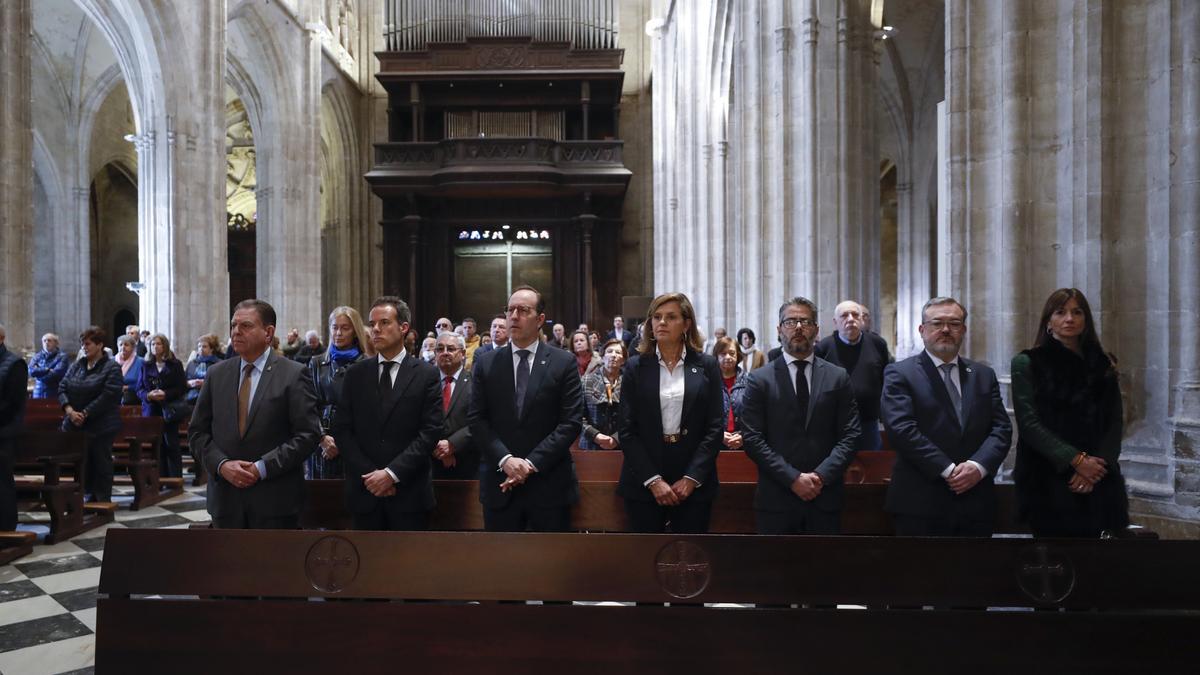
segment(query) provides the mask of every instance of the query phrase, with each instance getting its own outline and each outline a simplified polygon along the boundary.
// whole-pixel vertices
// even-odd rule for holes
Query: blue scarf
[[[361,356],[361,351],[356,347],[352,347],[346,350],[340,350],[333,344],[329,349],[329,358],[339,366],[343,366],[356,360]]]

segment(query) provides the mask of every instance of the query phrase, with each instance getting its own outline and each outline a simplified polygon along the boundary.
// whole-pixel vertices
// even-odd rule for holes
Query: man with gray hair
[[[1000,395],[997,377],[990,367],[961,357],[960,351],[967,329],[967,309],[951,297],[933,297],[923,306],[919,331],[926,349],[914,356],[886,367],[880,413],[896,458],[884,508],[892,514],[898,536],[992,536],[996,514],[995,477],[1011,445],[1011,424]]]
[[[43,399],[57,399],[60,383],[67,371],[70,361],[66,353],[59,348],[59,337],[53,333],[46,333],[41,340],[43,348],[33,357],[29,365],[29,374],[35,381],[32,398]]]
[[[843,475],[858,449],[860,428],[851,381],[845,370],[814,355],[813,348],[818,332],[816,305],[806,298],[795,297],[780,306],[778,331],[783,338],[782,356],[766,366],[752,371],[747,378],[742,419],[745,451],[759,467],[754,503],[757,531],[761,534],[839,534],[843,496]]]
[[[817,356],[845,369],[850,376],[860,417],[862,433],[859,449],[872,451],[881,449],[882,441],[879,429],[879,403],[883,385],[883,369],[894,360],[883,338],[867,330],[865,319],[865,307],[849,299],[838,304],[834,312],[835,331],[816,345],[815,350]]]
[[[435,362],[439,370],[442,409],[444,417],[442,433],[434,448],[433,475],[435,479],[448,479],[477,480],[479,475],[479,451],[472,445],[470,428],[467,423],[467,415],[471,397],[471,372],[465,368],[467,346],[463,336],[450,332],[444,332],[437,337],[435,349]]]
[[[15,449],[13,442],[22,428],[27,396],[26,388],[28,373],[26,362],[19,355],[8,350],[5,343],[7,329],[0,323],[0,531],[11,531],[16,529],[17,521],[16,493],[14,475]]]

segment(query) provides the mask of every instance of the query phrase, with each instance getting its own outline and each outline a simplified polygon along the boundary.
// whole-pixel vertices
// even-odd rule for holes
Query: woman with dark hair
[[[741,418],[746,375],[741,366],[742,354],[737,341],[728,337],[722,337],[716,341],[712,354],[716,358],[721,371],[723,387],[723,418],[724,422],[723,445],[729,450],[740,450],[744,447],[741,431]]]
[[[576,358],[577,366],[581,381],[601,366],[602,361],[599,355],[592,350],[587,332],[582,330],[577,330],[571,335],[569,343],[571,351]]]
[[[121,367],[103,351],[107,336],[102,329],[92,326],[79,336],[84,356],[73,363],[60,384],[59,401],[65,414],[62,426],[64,431],[80,431],[88,435],[88,451],[83,485],[90,501],[111,502],[113,471],[112,443],[121,426],[119,411],[123,382]]]
[[[1123,409],[1115,360],[1102,349],[1087,299],[1079,289],[1065,288],[1054,291],[1044,305],[1033,348],[1016,355],[1011,362],[1013,399],[1019,433],[1014,477],[1021,517],[1028,521],[1035,536],[1072,537],[1098,537],[1105,531],[1123,531],[1128,525],[1128,500],[1119,464],[1123,426]]]
[[[353,307],[340,306],[333,309],[328,319],[329,347],[324,355],[314,356],[309,363],[309,375],[312,379],[316,392],[322,435],[318,444],[318,451],[308,457],[305,467],[306,477],[311,479],[342,478],[344,473],[338,447],[331,433],[335,413],[341,397],[344,378],[349,366],[363,359],[376,356],[360,315]],[[410,331],[406,337],[415,335],[415,331]]]
[[[160,475],[164,477],[182,477],[182,460],[179,433],[179,425],[191,410],[185,399],[186,389],[186,377],[183,366],[171,350],[169,338],[159,332],[149,338],[149,347],[137,389],[138,395],[142,402],[142,415],[146,417],[157,416],[163,418],[164,423],[159,465]]]
[[[631,529],[640,532],[707,533],[718,482],[716,459],[722,444],[723,400],[720,369],[715,358],[702,352],[703,341],[696,326],[696,314],[688,297],[680,293],[669,293],[656,297],[650,304],[638,348],[639,354],[629,361],[622,376],[620,438],[624,459],[617,490],[624,499]]]
[[[742,371],[746,373],[763,366],[767,361],[765,354],[756,347],[756,336],[753,330],[749,328],[741,328],[737,333],[737,341],[739,345],[742,356],[740,360]]]
[[[583,384],[586,412],[579,443],[582,450],[614,450],[619,448],[619,434],[622,369],[628,358],[627,348],[621,339],[614,338],[607,341],[603,348],[602,366],[594,370],[585,377]]]

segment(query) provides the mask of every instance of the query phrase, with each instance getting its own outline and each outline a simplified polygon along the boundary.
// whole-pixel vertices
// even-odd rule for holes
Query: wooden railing
[[[380,143],[375,145],[375,169],[436,169],[444,167],[485,164],[536,164],[577,168],[581,165],[618,166],[623,164],[623,142],[618,140],[594,141],[556,141],[539,138],[471,138],[426,142]]]

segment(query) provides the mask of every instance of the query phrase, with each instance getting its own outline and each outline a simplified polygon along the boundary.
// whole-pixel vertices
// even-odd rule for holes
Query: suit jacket
[[[548,343],[539,344],[532,366],[520,416],[517,415],[512,344],[479,356],[472,371],[471,403],[468,415],[471,436],[480,453],[480,500],[487,508],[503,508],[513,499],[528,500],[538,507],[565,507],[578,501],[578,489],[570,447],[581,431],[583,412],[582,392],[575,356]],[[505,493],[498,488],[505,478],[498,464],[508,454],[529,460],[537,469],[523,484]]]
[[[941,375],[926,352],[890,365],[885,369],[881,413],[890,443],[897,455],[886,499],[886,510],[892,513],[930,517],[956,514],[976,520],[990,520],[995,514],[994,479],[1011,445],[1011,424],[1002,400],[996,375],[990,367],[959,357],[959,371],[964,424],[960,425]],[[973,459],[987,470],[988,475],[974,487],[961,495],[955,495],[941,476],[947,466]]]
[[[620,335],[617,335],[616,330],[610,330],[604,340],[620,339],[624,342],[627,348],[628,348],[635,335],[631,332],[623,329]]]
[[[207,486],[207,509],[212,516],[236,516],[248,509],[260,516],[281,517],[296,515],[301,511],[304,492],[303,462],[314,451],[321,434],[314,387],[302,364],[286,359],[272,351],[268,355],[249,409],[244,437],[238,433],[238,394],[241,359],[235,358],[217,363],[209,369],[195,406],[188,429],[189,445],[194,456],[201,459],[210,476]],[[267,471],[253,487],[241,489],[229,485],[218,471],[221,462],[230,459],[249,461],[263,460]]]
[[[861,430],[850,377],[842,368],[817,357],[808,376],[810,380],[809,403],[802,420],[791,370],[785,358],[776,359],[769,366],[752,372],[747,378],[742,420],[745,451],[759,468],[754,504],[756,510],[785,511],[802,506],[804,502],[791,491],[791,485],[801,473],[817,472],[823,483],[822,492],[810,503],[824,511],[840,511],[843,503],[843,475],[857,451]]]
[[[620,445],[624,458],[617,489],[619,495],[631,500],[653,502],[653,496],[643,483],[658,474],[670,484],[687,475],[701,483],[689,499],[708,501],[716,497],[719,482],[716,465],[717,454],[722,446],[724,423],[724,397],[722,376],[715,356],[688,351],[679,367],[684,367],[684,398],[679,441],[674,444],[664,444],[660,397],[660,367],[656,353],[634,356],[623,370],[621,389],[621,407]]]
[[[886,343],[881,337],[868,331],[863,331],[860,340],[861,349],[858,362],[852,372],[847,369],[856,400],[861,421],[877,421],[879,417],[879,405],[883,384],[883,372],[887,365],[893,362]],[[840,338],[835,334],[822,339],[813,350],[816,356],[845,369],[846,365],[840,361],[837,344]]]
[[[782,354],[782,347],[775,347],[767,352],[767,358],[768,362],[773,361],[779,358]]]
[[[343,394],[334,416],[333,436],[345,464],[345,496],[348,509],[356,513],[369,512],[377,506],[380,499],[389,500],[400,510],[409,512],[428,511],[434,507],[431,468],[431,453],[441,434],[443,419],[438,371],[436,367],[408,354],[399,365],[391,391],[383,398],[379,389],[379,359],[365,358],[346,369]],[[395,496],[376,498],[363,485],[362,475],[385,468],[390,469],[397,479]]]
[[[460,371],[452,393],[449,408],[445,412],[443,426],[438,439],[447,439],[454,450],[456,464],[450,468],[444,468],[439,460],[432,460],[434,479],[457,479],[466,480],[479,478],[480,454],[478,448],[473,444],[468,419],[473,379],[471,372],[464,369]],[[480,357],[487,352],[476,350],[476,356]],[[440,402],[441,380],[439,380],[439,406]],[[439,370],[439,378],[443,377]]]

